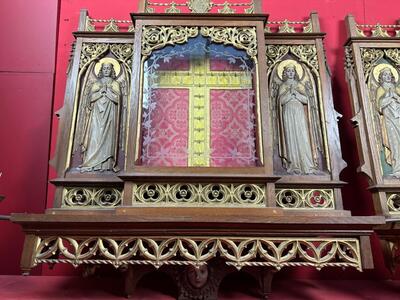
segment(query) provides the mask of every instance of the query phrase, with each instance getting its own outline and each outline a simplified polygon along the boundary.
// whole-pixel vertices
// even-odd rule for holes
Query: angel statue
[[[373,76],[370,77],[370,89],[375,108],[375,126],[379,142],[382,146],[380,147],[385,161],[391,167],[391,171],[385,173],[389,175],[400,178],[400,88],[398,82],[398,72],[394,67],[386,63],[382,63],[375,67],[373,71]]]
[[[107,57],[89,67],[88,74],[85,79],[85,85],[82,96],[80,119],[79,123],[82,127],[78,129],[78,138],[83,156],[82,162],[78,168],[81,172],[102,171],[112,170],[115,172],[119,171],[117,164],[118,150],[119,122],[121,106],[123,98],[127,94],[124,90],[126,86],[124,76],[117,79],[118,74],[122,74],[121,67],[115,59]]]
[[[282,160],[284,168],[291,174],[316,174],[319,169],[319,156],[318,151],[322,152],[322,137],[316,89],[313,78],[309,69],[292,59],[287,59],[278,64],[272,72],[270,81],[272,94],[274,120],[276,126],[275,139],[278,143],[279,155]]]

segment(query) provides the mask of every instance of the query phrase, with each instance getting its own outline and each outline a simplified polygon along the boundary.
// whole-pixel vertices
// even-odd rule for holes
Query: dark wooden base
[[[266,299],[270,296],[273,273],[283,267],[310,266],[319,269],[325,267],[347,267],[359,269],[373,269],[373,264],[369,239],[375,226],[384,224],[384,217],[351,217],[346,211],[321,211],[321,216],[316,212],[292,211],[288,212],[280,209],[250,210],[226,210],[224,214],[218,215],[218,210],[195,208],[180,209],[145,208],[127,209],[121,208],[115,212],[73,211],[52,210],[45,214],[12,214],[12,221],[21,225],[26,235],[21,264],[22,273],[27,274],[35,266],[42,263],[50,264],[65,263],[76,265],[88,265],[85,272],[88,276],[96,270],[91,265],[111,264],[125,272],[125,293],[128,297],[133,294],[137,283],[143,276],[157,268],[163,268],[177,283],[180,299],[215,299],[221,282],[225,276],[240,269],[252,275],[259,283],[261,298]],[[321,245],[328,245],[329,248],[320,249]],[[200,278],[207,272],[206,280]],[[320,256],[331,255],[327,259]]]
[[[178,289],[177,300],[214,300],[218,299],[218,294],[221,283],[228,275],[238,271],[234,267],[226,265],[222,259],[213,259],[208,263],[198,267],[190,266],[167,266],[162,268],[162,272],[168,274],[173,281]],[[260,299],[268,299],[272,291],[272,279],[277,270],[273,268],[263,267],[249,267],[242,270],[247,273],[257,282],[258,286],[257,292]],[[143,276],[154,271],[154,268],[147,266],[129,266],[125,272],[125,285],[124,294],[128,299],[134,294],[137,284]]]
[[[395,274],[397,269],[400,268],[400,219],[394,219],[392,220],[387,220],[386,224],[378,226],[375,229],[380,239],[382,250],[384,255],[385,263],[386,267],[390,270],[393,275]]]

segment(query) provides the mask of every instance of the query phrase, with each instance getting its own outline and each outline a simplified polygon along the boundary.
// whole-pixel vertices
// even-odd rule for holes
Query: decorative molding
[[[358,37],[363,37],[384,38],[388,38],[399,37],[400,35],[400,24],[393,25],[381,24],[378,23],[373,25],[369,24],[356,24],[355,26],[356,32]]]
[[[276,196],[277,206],[287,209],[296,209],[300,208],[309,209],[335,209],[335,204],[333,190],[331,189],[276,189]]]
[[[167,45],[182,44],[186,42],[190,38],[196,37],[200,33],[205,37],[209,37],[214,43],[222,43],[225,45],[232,45],[237,48],[245,50],[250,57],[255,57],[257,54],[257,42],[256,29],[253,27],[206,27],[160,26],[143,26],[142,55],[146,57],[150,55],[154,50],[163,48]]]
[[[84,208],[86,209],[90,207],[97,208],[106,208],[115,207],[121,205],[122,199],[122,189],[111,188],[97,188],[75,187],[67,187],[69,188],[64,188],[62,200],[62,208]]]
[[[353,54],[353,51],[351,47],[352,46],[345,46],[345,70],[347,75],[348,75],[354,72],[355,66]]]
[[[261,184],[199,184],[180,183],[174,184],[162,184],[144,183],[142,184],[133,184],[133,204],[159,205],[161,203],[164,205],[195,205],[218,206],[222,205],[235,206],[252,206],[265,207],[266,196],[265,185]]]
[[[362,271],[359,239],[351,238],[321,238],[299,237],[284,237],[280,238],[268,237],[263,238],[257,237],[155,237],[82,237],[52,236],[50,237],[37,237],[33,257],[33,264],[48,263],[68,263],[76,266],[84,264],[110,264],[117,268],[124,265],[152,265],[157,268],[166,265],[188,265],[199,266],[204,264],[216,256],[223,258],[226,264],[234,266],[238,270],[246,266],[266,266],[278,269],[291,266],[306,266],[313,267],[319,270],[325,267],[351,267]]]

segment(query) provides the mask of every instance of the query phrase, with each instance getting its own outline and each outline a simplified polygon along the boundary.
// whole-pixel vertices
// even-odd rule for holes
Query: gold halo
[[[300,64],[296,61],[292,59],[288,59],[283,61],[278,65],[277,72],[277,73],[280,79],[282,80],[283,72],[284,69],[287,65],[292,64],[295,66],[297,74],[298,74],[299,78],[302,78],[303,74],[303,69]]]
[[[377,82],[379,82],[379,75],[381,71],[385,68],[389,68],[391,70],[396,82],[398,81],[399,77],[398,71],[391,65],[386,63],[381,63],[374,68],[373,73],[374,77]]]
[[[98,76],[101,66],[105,63],[109,63],[113,65],[116,76],[117,78],[118,76],[121,68],[119,63],[115,59],[108,57],[104,57],[106,58],[103,58],[96,64],[94,69],[96,76]]]

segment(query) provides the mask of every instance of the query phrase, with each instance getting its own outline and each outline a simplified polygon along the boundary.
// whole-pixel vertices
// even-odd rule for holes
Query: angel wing
[[[124,152],[125,146],[125,140],[127,116],[127,111],[128,99],[130,91],[130,81],[129,72],[123,64],[121,64],[121,73],[116,80],[119,84],[121,92],[121,100],[119,104],[118,111],[118,116],[119,120],[117,120],[118,131],[119,131],[117,135],[118,139],[118,143],[117,144],[120,150]]]
[[[280,85],[283,83],[279,77],[277,72],[279,64],[276,64],[270,74],[269,79],[270,103],[271,103],[272,125],[274,132],[273,136],[275,145],[278,147],[279,155],[285,162],[285,154],[284,156],[285,150],[284,151],[285,144],[281,140],[282,133],[281,114],[281,110],[278,99]]]
[[[94,68],[97,61],[93,61],[89,66],[83,78],[82,82],[82,86],[79,98],[79,104],[77,120],[76,127],[76,133],[74,141],[74,152],[78,150],[84,143],[85,134],[88,126],[88,122],[90,113],[90,92],[94,83],[97,81],[97,77],[94,72]]]
[[[309,120],[310,126],[311,143],[316,149],[322,153],[324,153],[323,140],[323,136],[321,128],[320,104],[318,100],[319,100],[315,81],[309,68],[303,64],[301,64],[304,71],[303,74],[303,78],[300,79],[301,84],[305,87],[305,90],[309,100],[308,103]],[[315,156],[314,159],[318,159]]]
[[[371,70],[370,74],[367,79],[367,83],[369,94],[369,98],[371,103],[371,107],[370,107],[373,119],[373,126],[376,137],[380,148],[383,147],[380,145],[385,145],[384,140],[381,123],[381,115],[379,111],[379,102],[378,104],[379,99],[377,99],[377,94],[379,86],[379,84],[374,77]]]

